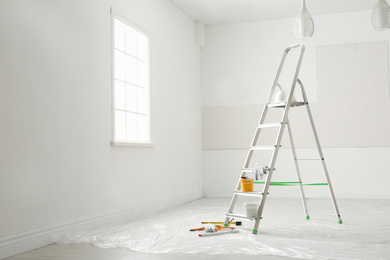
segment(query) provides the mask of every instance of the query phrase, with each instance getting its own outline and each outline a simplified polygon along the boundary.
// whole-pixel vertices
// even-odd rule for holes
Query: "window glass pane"
[[[143,141],[149,141],[149,117],[147,116],[142,115],[138,115],[138,134],[139,132],[138,138]]]
[[[134,84],[136,84],[137,67],[137,63],[136,59],[128,55],[126,55],[126,82]]]
[[[124,83],[117,80],[115,82],[115,109],[119,109],[124,110],[126,109],[126,94],[125,83]]]
[[[125,54],[119,51],[115,50],[115,57],[114,55],[115,63],[115,78],[118,79],[125,81],[126,77],[126,65]]]
[[[147,67],[145,62],[137,60],[137,84],[140,86],[147,87],[148,85],[148,74]]]
[[[113,64],[114,70],[113,74],[114,112],[114,121],[113,125],[114,129],[114,141],[123,142],[150,142],[150,122],[149,85],[150,81],[149,64],[149,42],[150,38],[134,27],[123,20],[114,17],[114,22],[113,27],[114,31],[113,36]]]
[[[115,139],[118,140],[125,140],[126,138],[126,113],[121,111],[115,111]]]
[[[127,84],[126,85],[126,109],[127,111],[136,112],[138,111],[138,105],[137,98],[138,100],[137,91],[137,87],[133,85]]]
[[[137,34],[138,32],[136,30],[129,26],[127,26],[126,29],[126,53],[131,54],[129,55],[135,56],[137,55],[137,51],[136,47],[137,43]]]
[[[145,61],[147,60],[148,46],[148,37],[145,35],[139,32],[137,32],[137,58],[141,59]]]
[[[125,24],[119,20],[118,19],[114,19],[114,44],[115,48],[120,50],[125,51]]]
[[[137,135],[138,137],[137,131],[138,133],[138,128],[137,115],[132,113],[125,113],[127,114],[126,131],[126,136],[128,140],[137,140]]]
[[[142,88],[138,88],[138,113],[147,114],[148,114],[149,103],[148,96],[148,92],[147,90]]]

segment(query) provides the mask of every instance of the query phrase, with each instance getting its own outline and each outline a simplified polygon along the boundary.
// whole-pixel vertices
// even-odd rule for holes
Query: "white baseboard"
[[[2,259],[29,251],[41,247],[46,246],[53,243],[51,237],[61,234],[72,228],[72,230],[83,229],[96,228],[115,223],[127,221],[140,217],[146,214],[154,213],[163,209],[185,203],[203,197],[203,191],[201,190],[196,191],[165,199],[154,201],[122,210],[70,222],[28,231],[0,238],[0,259]]]

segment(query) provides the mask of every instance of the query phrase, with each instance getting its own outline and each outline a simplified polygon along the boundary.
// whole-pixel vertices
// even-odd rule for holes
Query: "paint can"
[[[252,203],[247,202],[249,203],[244,203],[244,208],[246,213],[246,217],[251,218],[255,218],[257,214],[258,205],[259,204],[255,203],[250,202]]]
[[[241,178],[241,191],[244,192],[253,192],[253,180],[254,182],[253,178]]]

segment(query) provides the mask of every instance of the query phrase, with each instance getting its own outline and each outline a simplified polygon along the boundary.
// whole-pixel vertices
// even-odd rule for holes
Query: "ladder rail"
[[[289,46],[285,49],[279,66],[277,73],[275,77],[270,91],[268,95],[266,100],[266,104],[270,103],[271,100],[275,89],[278,83],[281,73],[283,69],[284,63],[288,54],[291,49],[301,47],[299,66],[300,67],[304,51],[305,51],[305,48],[303,44],[298,43]],[[262,116],[259,121],[259,124],[262,124],[265,118],[265,114],[264,117]],[[296,72],[295,75],[294,80],[296,80],[299,72],[299,69],[297,74]]]
[[[316,142],[318,151],[321,159],[322,159],[322,163],[327,181],[328,183],[329,190],[332,200],[334,209],[337,215],[337,217],[340,224],[342,221],[339,209],[337,203],[332,184],[329,175],[327,167],[324,158],[323,152],[320,143],[316,128],[314,122],[311,111],[308,101],[305,89],[304,88],[303,83],[298,79],[297,81],[300,86],[302,93],[303,98],[305,103],[306,103],[306,107],[309,117],[313,132]]]
[[[281,127],[279,129],[278,133],[278,137],[276,141],[276,146],[272,155],[272,160],[270,164],[270,170],[266,179],[266,182],[263,189],[263,196],[259,205],[257,214],[257,218],[255,223],[253,232],[257,234],[258,226],[259,226],[265,203],[267,197],[268,191],[273,173],[274,168],[279,150],[285,126],[285,122],[287,122],[287,117],[296,85],[305,49],[304,45],[299,43],[290,46],[285,49],[282,60],[280,65],[272,87],[265,106],[269,103],[272,97],[273,92],[275,88],[281,73],[285,59],[286,59],[287,55],[292,48],[299,48],[300,46],[300,51],[296,69],[290,89],[287,103],[284,110],[283,114]],[[264,120],[263,115],[261,120]],[[259,122],[260,125],[264,122]]]
[[[297,156],[294,143],[293,138],[291,127],[289,120],[290,119],[287,119],[287,123],[288,133],[290,138],[291,148],[294,159],[294,161],[296,169],[299,182],[301,197],[304,208],[305,213],[307,220],[309,217],[308,209],[307,207],[306,198],[303,187],[302,177],[301,177],[299,165],[297,160]]]

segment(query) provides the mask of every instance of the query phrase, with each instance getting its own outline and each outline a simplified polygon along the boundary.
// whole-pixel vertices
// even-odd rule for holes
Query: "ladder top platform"
[[[286,106],[286,102],[279,102],[281,103],[276,103],[266,105],[270,108],[285,108]],[[291,102],[291,106],[289,107],[296,107],[306,105],[306,103],[304,102]]]

